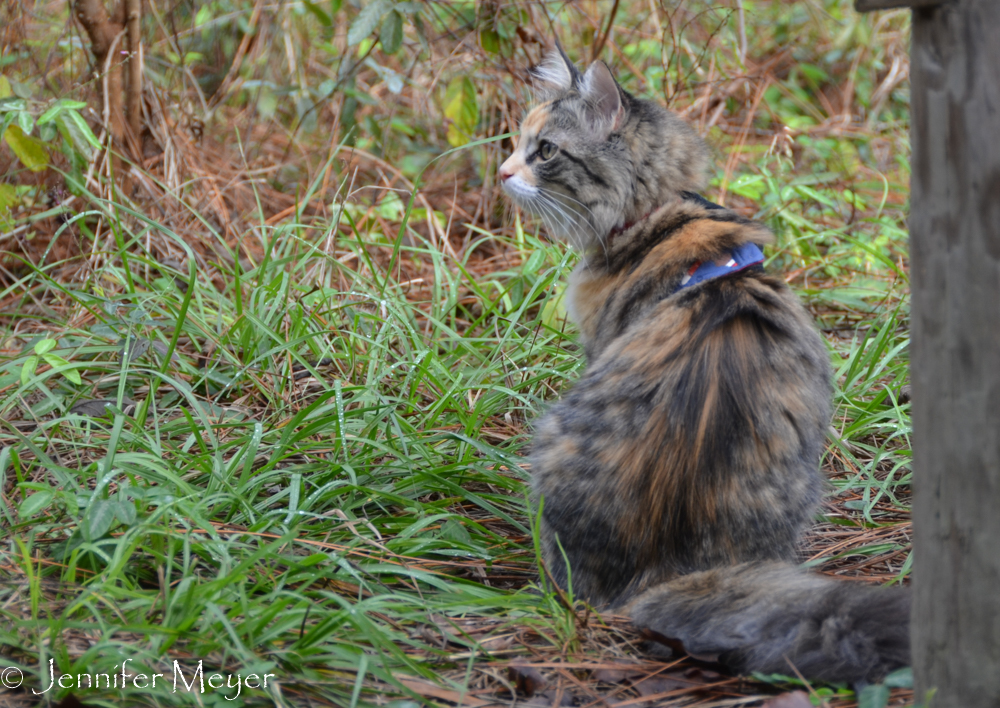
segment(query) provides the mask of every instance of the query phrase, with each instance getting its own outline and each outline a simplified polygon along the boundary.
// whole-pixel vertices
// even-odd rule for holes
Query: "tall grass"
[[[310,113],[323,73],[299,72],[297,86],[277,86],[283,54],[256,54],[255,75],[218,110],[263,119],[275,93],[290,98],[271,111],[268,135],[242,125],[229,146],[242,173],[205,146],[205,173],[184,183],[155,167],[123,163],[150,192],[123,191],[99,172],[56,219],[46,189],[15,165],[3,177],[20,190],[8,213],[16,236],[36,235],[41,249],[4,240],[0,382],[0,656],[24,674],[23,687],[3,694],[14,705],[33,705],[53,674],[72,676],[43,695],[51,704],[71,693],[89,705],[419,705],[510,701],[526,687],[506,673],[509,662],[642,661],[636,636],[548,585],[536,558],[525,456],[532,420],[585,366],[562,301],[562,286],[577,257],[520,214],[502,220],[491,176],[505,141],[473,142],[428,167],[428,160],[450,149],[445,122],[419,108],[436,90],[422,74],[430,59],[458,49],[450,32],[469,31],[483,68],[475,78],[479,139],[510,130],[521,90],[506,71],[525,57],[486,51],[481,6],[435,3],[423,15],[440,37],[406,23],[402,54],[381,56],[373,43],[333,54],[367,3],[340,8],[337,26],[305,29],[313,3],[265,10],[273,38],[287,31],[312,43],[291,47],[300,68],[359,58],[357,70]],[[767,267],[786,274],[824,329],[836,371],[836,409],[824,465],[832,481],[830,499],[804,549],[804,560],[826,572],[903,582],[908,571],[909,411],[901,392],[907,377],[907,341],[905,85],[885,85],[892,47],[871,38],[906,39],[904,21],[859,19],[840,1],[743,2],[752,58],[741,49],[737,8],[685,3],[622,3],[605,50],[628,89],[670,102],[706,133],[720,160],[708,196],[769,223],[779,236]],[[164,75],[160,90],[184,91],[177,50],[206,53],[215,30],[246,21],[252,8],[216,2],[211,18],[150,48],[149,72]],[[608,10],[571,5],[498,8],[495,30],[503,42],[516,42],[511,17],[537,24],[550,12],[571,54],[584,57]],[[403,57],[412,69],[400,102],[371,100],[364,90],[403,75]],[[163,673],[155,688],[130,681],[92,688],[82,676],[119,676],[126,661],[129,674]],[[243,188],[224,220],[205,183],[224,184]],[[334,160],[345,140],[370,153],[363,172]],[[338,121],[332,149],[308,116],[330,108]],[[817,688],[813,696],[837,706],[852,705],[850,689]],[[200,662],[206,685],[174,690],[175,671],[189,684]],[[72,78],[74,44],[62,50],[61,83]],[[442,87],[465,69],[466,59],[442,66]],[[282,167],[257,180],[255,153]],[[769,691],[767,685],[733,683],[729,695]],[[847,96],[844,122],[831,102],[835,89]],[[767,62],[789,49],[800,55],[780,68]],[[16,64],[20,81],[41,80],[38,70]],[[574,691],[599,680],[577,670]],[[649,35],[655,20],[669,43]]]

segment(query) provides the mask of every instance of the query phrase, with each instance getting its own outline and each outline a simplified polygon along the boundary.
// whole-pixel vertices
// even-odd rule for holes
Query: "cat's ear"
[[[531,70],[532,76],[545,85],[544,89],[553,93],[564,93],[575,87],[581,81],[581,75],[575,66],[567,56],[556,39],[554,49],[548,53],[543,61]]]
[[[607,65],[600,61],[594,61],[580,80],[579,90],[587,101],[589,108],[588,113],[596,128],[611,132],[619,128],[624,118],[625,113],[620,90]]]

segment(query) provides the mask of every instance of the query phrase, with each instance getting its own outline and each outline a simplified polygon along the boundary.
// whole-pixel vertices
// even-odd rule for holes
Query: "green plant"
[[[78,385],[83,383],[79,373],[72,368],[70,362],[51,351],[57,346],[57,340],[49,338],[44,338],[35,343],[33,347],[34,354],[27,357],[21,367],[20,379],[22,386],[27,386],[35,374],[39,363],[48,364],[56,373],[60,373],[73,383]]]
[[[94,149],[100,149],[101,145],[79,112],[88,105],[79,101],[57,99],[44,106],[36,119],[29,107],[29,101],[13,95],[10,83],[6,77],[0,75],[0,133],[4,141],[25,167],[34,172],[46,169],[50,163],[49,146],[54,144],[59,146],[77,172],[92,159]],[[9,208],[17,196],[13,186],[0,184],[0,214]]]

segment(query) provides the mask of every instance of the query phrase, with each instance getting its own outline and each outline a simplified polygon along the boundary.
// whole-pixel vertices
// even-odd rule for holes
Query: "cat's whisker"
[[[562,221],[559,214],[553,210],[549,204],[543,199],[539,199],[535,201],[536,211],[542,219],[550,233],[561,235],[566,234],[568,238],[570,233],[560,222]]]
[[[553,206],[559,209],[573,225],[581,231],[585,229],[589,231],[592,236],[588,237],[586,234],[582,234],[578,242],[572,242],[573,247],[582,252],[587,251],[594,243],[599,244],[607,257],[606,245],[598,232],[592,223],[577,212],[567,211],[564,205],[557,204]],[[567,228],[567,238],[575,234]]]
[[[532,210],[541,217],[546,226],[550,231],[554,231],[558,230],[558,220],[543,198],[538,197],[532,201]]]
[[[589,212],[591,216],[595,216],[593,210],[585,203],[563,192],[559,192],[540,186],[538,188],[539,192],[551,196],[556,196],[567,199],[574,203],[578,204]]]
[[[595,234],[596,237],[599,233],[595,223],[598,219],[592,208],[583,202],[565,193],[547,189],[543,187],[539,187],[539,192],[546,195],[551,199],[554,199],[567,209],[569,205],[562,202],[563,199],[578,205],[587,211],[588,216],[587,224]],[[578,210],[573,209],[572,211],[576,212],[581,216],[585,215],[579,214]]]
[[[561,214],[566,221],[578,226],[586,226],[593,234],[596,239],[598,237],[598,233],[589,219],[581,219],[581,215],[577,212],[568,208],[565,204],[561,203],[556,196],[565,196],[548,190],[539,190],[539,196],[547,202],[550,206]]]
[[[550,231],[558,235],[562,235],[566,230],[564,227],[565,217],[555,207],[551,200],[547,198],[543,195],[539,194],[534,201],[534,203]]]
[[[562,200],[567,200],[580,206],[588,212],[590,218],[586,220],[586,224],[594,233],[596,238],[599,234],[598,230],[594,224],[597,219],[597,217],[593,210],[585,203],[565,193],[547,189],[543,187],[539,187],[539,193],[546,196],[551,200],[555,200],[562,208],[569,208],[569,205],[564,203]],[[571,209],[578,218],[584,216],[574,209]]]
[[[586,241],[575,243],[573,237],[577,235],[571,227],[579,227],[582,225],[588,226],[593,230],[590,224],[585,220],[581,223],[579,215],[566,209],[565,206],[559,203],[551,197],[542,195],[543,198],[538,201],[547,205],[548,209],[558,215],[562,223],[562,228],[557,231],[570,240],[572,245],[579,250],[583,250],[586,245]]]
[[[571,216],[561,209],[557,203],[550,199],[539,199],[539,204],[544,206],[545,209],[556,218],[560,226],[559,231],[564,233],[568,238],[572,233],[570,225],[575,223]]]

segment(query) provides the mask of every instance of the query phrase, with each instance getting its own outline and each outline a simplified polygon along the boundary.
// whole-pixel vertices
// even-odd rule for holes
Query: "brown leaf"
[[[597,669],[592,672],[593,679],[599,681],[607,683],[619,683],[623,681],[638,676],[642,676],[634,671],[630,671],[615,669]]]
[[[514,683],[518,691],[529,697],[533,695],[537,692],[545,688],[546,682],[544,678],[536,668],[524,665],[511,665],[508,669],[508,677],[510,681]]]
[[[777,696],[769,700],[763,704],[762,708],[813,708],[812,704],[807,693],[803,691],[795,691]]]
[[[634,685],[640,695],[645,696],[662,693],[684,688],[690,688],[694,681],[668,677],[656,677],[641,681],[637,681]]]

